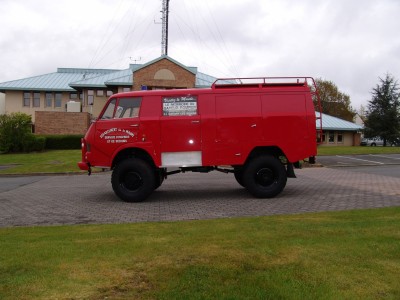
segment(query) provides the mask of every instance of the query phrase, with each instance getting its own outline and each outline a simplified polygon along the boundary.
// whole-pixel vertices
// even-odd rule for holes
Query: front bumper
[[[90,165],[86,162],[78,162],[78,166],[81,170],[88,171],[90,169]]]

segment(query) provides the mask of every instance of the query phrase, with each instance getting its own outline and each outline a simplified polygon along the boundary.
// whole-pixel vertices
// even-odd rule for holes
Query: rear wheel
[[[154,190],[156,186],[156,179],[154,173],[154,169],[146,162],[140,159],[134,158],[130,158],[120,162],[115,168],[112,174],[111,182],[114,191],[118,197],[127,202],[140,202],[145,200]]]
[[[287,180],[286,170],[283,164],[276,158],[272,156],[260,156],[253,159],[248,163],[243,172],[243,182],[245,186],[252,195],[259,198],[271,198],[279,194],[285,187]]]

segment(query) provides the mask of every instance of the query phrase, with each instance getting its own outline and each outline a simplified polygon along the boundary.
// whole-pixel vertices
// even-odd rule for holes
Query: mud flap
[[[296,178],[296,176],[294,172],[294,169],[293,164],[289,163],[288,162],[287,167],[286,173],[288,178]]]

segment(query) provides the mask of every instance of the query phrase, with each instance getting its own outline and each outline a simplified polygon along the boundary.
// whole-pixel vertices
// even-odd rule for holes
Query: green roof
[[[15,90],[25,90],[40,91],[44,90],[49,91],[74,91],[74,89],[69,86],[69,82],[75,81],[80,79],[84,76],[95,76],[100,74],[93,70],[85,70],[85,72],[81,69],[65,69],[64,68],[56,70],[58,72],[42,75],[16,80],[0,83],[0,91]]]
[[[349,131],[359,131],[363,129],[363,126],[344,120],[339,118],[322,113],[322,129],[324,130],[328,130]],[[316,122],[317,128],[319,128],[319,122],[318,118]],[[318,117],[320,113],[316,112],[316,116]]]
[[[133,72],[131,68],[123,70],[116,70],[112,72],[95,76],[88,76],[79,80],[69,83],[69,86],[77,89],[90,87],[97,88],[105,88],[110,85],[120,85],[132,86],[133,80]]]

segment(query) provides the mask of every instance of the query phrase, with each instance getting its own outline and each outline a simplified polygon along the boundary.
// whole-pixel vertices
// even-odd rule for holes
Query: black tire
[[[234,171],[234,176],[237,182],[243,187],[245,187],[243,180],[243,168],[235,168]]]
[[[373,143],[372,142],[371,147],[375,147],[376,145],[377,144]]]
[[[156,181],[154,169],[146,162],[140,159],[134,158],[130,158],[120,162],[115,168],[112,174],[111,182],[114,191],[118,197],[127,202],[141,202],[148,198],[154,190],[156,185]]]
[[[279,194],[285,187],[287,180],[286,170],[283,164],[276,158],[272,156],[259,156],[248,162],[243,173],[243,182],[248,191],[254,196],[258,198],[272,198]]]
[[[165,178],[165,174],[164,174],[165,172],[161,170],[157,170],[155,174],[156,181],[155,182],[155,189],[158,189],[162,184]]]

